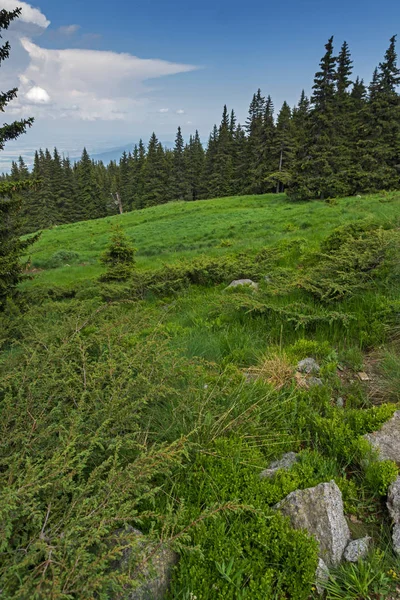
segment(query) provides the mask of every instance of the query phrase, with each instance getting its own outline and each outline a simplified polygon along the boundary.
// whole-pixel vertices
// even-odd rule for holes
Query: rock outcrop
[[[344,515],[342,495],[336,483],[332,481],[328,483],[321,483],[315,487],[295,491],[290,494],[276,506],[282,513],[290,519],[292,526],[296,529],[305,529],[316,538],[319,544],[319,557],[329,566],[335,566],[340,563],[345,549],[350,539],[350,531]]]
[[[391,460],[400,465],[400,411],[396,411],[390,420],[385,423],[381,429],[375,432],[367,434],[364,436],[379,453],[379,460]]]

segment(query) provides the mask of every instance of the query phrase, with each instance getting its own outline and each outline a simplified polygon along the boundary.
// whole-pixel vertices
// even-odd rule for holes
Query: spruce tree
[[[369,125],[368,141],[369,155],[374,158],[373,173],[373,179],[371,183],[371,191],[382,189],[398,188],[400,172],[400,99],[397,89],[400,83],[400,70],[397,65],[396,36],[390,38],[390,44],[383,61],[375,71],[369,90]]]
[[[85,147],[81,158],[76,168],[77,178],[77,193],[78,207],[80,214],[80,220],[85,220],[99,218],[106,216],[107,210],[101,192],[100,187],[96,179],[94,171],[95,168]]]
[[[177,200],[184,200],[188,198],[188,186],[186,168],[184,153],[184,142],[180,125],[177,132],[173,154],[173,172],[172,181],[173,186],[172,197]]]
[[[335,187],[336,177],[334,163],[336,158],[334,149],[335,139],[334,117],[335,113],[336,69],[337,60],[334,55],[333,38],[332,36],[324,47],[326,51],[320,63],[320,70],[315,74],[313,89],[313,94],[311,99],[312,109],[308,120],[303,147],[299,148],[293,165],[293,171],[288,191],[292,198],[298,200],[317,198],[325,198],[335,194]]]
[[[205,153],[200,139],[199,132],[196,130],[194,137],[191,136],[188,148],[186,150],[186,161],[189,187],[191,200],[197,200],[200,198],[204,169]]]
[[[15,294],[17,285],[25,277],[24,272],[26,265],[21,262],[21,257],[39,236],[35,236],[22,241],[20,237],[21,229],[21,199],[17,194],[27,188],[27,180],[16,182],[1,182],[0,187],[0,309],[4,309],[7,299]],[[0,129],[0,150],[4,149],[6,142],[17,139],[20,135],[26,132],[27,128],[32,126],[34,120],[30,118],[3,125]],[[0,38],[2,31],[7,30],[12,21],[19,17],[22,9],[17,9],[13,11],[0,10]],[[18,89],[14,89],[0,93],[0,111],[3,112],[8,103],[17,97]],[[0,47],[0,64],[9,57],[11,45],[7,42]]]
[[[164,160],[164,151],[162,146],[159,142],[155,133],[153,132],[148,145],[148,149],[143,170],[143,193],[142,197],[143,207],[153,206],[163,203],[165,198],[164,181],[165,183]]]

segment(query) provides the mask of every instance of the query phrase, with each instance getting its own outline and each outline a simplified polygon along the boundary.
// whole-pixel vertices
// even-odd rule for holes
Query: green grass
[[[373,537],[371,556],[355,567],[344,566],[332,573],[328,598],[384,598],[394,590],[400,567],[390,548],[390,529],[384,495],[397,470],[393,463],[366,463],[371,455],[361,436],[380,427],[395,411],[398,400],[400,286],[398,240],[400,193],[383,194],[358,198],[294,204],[283,195],[252,196],[170,204],[106,219],[68,225],[45,231],[31,251],[34,278],[21,286],[22,295],[0,318],[0,436],[0,487],[3,491],[0,530],[4,532],[0,568],[0,587],[9,599],[85,600],[116,597],[130,580],[109,568],[119,551],[110,552],[110,535],[126,524],[140,529],[152,540],[171,540],[181,559],[174,572],[168,599],[197,600],[306,600],[312,596],[317,550],[304,533],[295,531],[272,508],[291,491],[334,479],[342,491],[346,515],[356,519],[358,530]],[[345,283],[345,293],[327,301],[304,284],[311,278],[315,286],[326,285],[319,246],[336,228],[360,221],[384,225],[385,231],[368,229],[367,250],[382,239],[394,241],[380,266],[361,274],[346,254],[331,252],[336,261],[328,264],[333,285]],[[137,247],[137,272],[131,281],[111,285],[99,283],[101,257],[116,222]],[[320,363],[322,386],[304,390],[293,378],[298,361],[311,355]],[[271,480],[261,480],[258,473],[285,451],[299,451],[299,463]],[[261,284],[258,290],[225,291],[232,274],[245,269]],[[356,373],[373,365],[376,376],[371,387],[359,381]],[[197,284],[189,279],[180,259],[197,259],[188,265],[198,277]],[[355,276],[348,281],[342,277],[348,263]],[[365,243],[349,247],[365,254]],[[71,264],[56,268],[61,255]]]
[[[67,285],[78,280],[89,280],[95,278],[103,271],[98,259],[108,243],[113,223],[120,223],[137,249],[137,269],[156,268],[183,258],[192,258],[203,253],[209,256],[217,256],[250,248],[254,249],[273,244],[280,240],[305,239],[311,247],[315,247],[337,226],[362,219],[385,222],[397,219],[400,212],[400,194],[366,196],[339,200],[331,204],[316,201],[304,203],[289,203],[284,195],[249,196],[192,202],[171,203],[114,217],[66,225],[44,231],[41,238],[31,251],[32,267],[39,269],[45,268],[30,285],[35,285],[42,282]],[[60,250],[76,251],[79,255],[79,262],[66,267],[48,270],[46,266],[51,257]]]

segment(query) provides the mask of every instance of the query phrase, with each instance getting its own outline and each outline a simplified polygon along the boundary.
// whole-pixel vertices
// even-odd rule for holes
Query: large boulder
[[[381,429],[375,432],[367,434],[364,436],[378,452],[380,460],[391,460],[400,465],[400,411],[396,411],[390,420],[385,423]]]
[[[293,528],[306,530],[315,537],[319,544],[319,557],[329,566],[335,566],[340,563],[345,549],[350,539],[350,531],[344,515],[342,496],[340,490],[334,481],[327,483],[322,483],[312,488],[294,491],[276,506],[281,512],[290,519]]]
[[[293,452],[288,452],[282,456],[282,458],[269,464],[269,467],[260,473],[260,479],[266,478],[270,478],[274,476],[278,470],[282,469],[287,470],[291,468],[298,460],[298,455]]]
[[[113,600],[163,600],[168,590],[170,582],[172,571],[178,560],[178,555],[165,545],[158,546],[150,543],[140,531],[129,526],[125,529],[118,530],[114,533],[111,544],[123,547],[120,558],[112,564],[112,570],[119,570],[132,576],[134,580],[139,582],[138,586],[114,597]]]

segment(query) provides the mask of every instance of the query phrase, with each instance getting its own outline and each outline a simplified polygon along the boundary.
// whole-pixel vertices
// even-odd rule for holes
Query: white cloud
[[[57,118],[63,117],[87,120],[137,120],[145,114],[149,104],[148,95],[149,91],[145,85],[146,80],[192,71],[197,68],[192,65],[173,63],[159,59],[144,59],[125,53],[79,49],[68,49],[58,50],[42,48],[27,38],[22,38],[21,43],[28,56],[29,64],[19,76],[20,82],[20,96],[19,105],[14,105],[14,111],[24,110],[23,101],[24,97],[36,104],[34,117]],[[44,110],[39,104],[46,104],[46,112],[39,112]]]
[[[31,5],[23,1],[17,0],[1,0],[1,8],[9,11],[13,11],[16,7],[20,7],[22,11],[20,18],[20,20],[26,23],[30,23],[38,26],[45,29],[50,25],[50,22],[40,10],[40,9],[32,7]]]
[[[38,86],[34,86],[26,93],[25,97],[31,102],[35,104],[46,104],[50,102],[50,97],[46,90]]]
[[[183,109],[178,109],[177,111],[176,109],[176,114],[182,115],[180,114],[185,114],[185,110]]]
[[[74,34],[80,29],[80,25],[74,24],[71,25],[59,27],[58,32],[63,35],[70,36]]]
[[[162,108],[157,112],[162,113],[168,113],[169,111],[169,109],[167,108]]]

